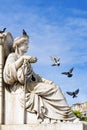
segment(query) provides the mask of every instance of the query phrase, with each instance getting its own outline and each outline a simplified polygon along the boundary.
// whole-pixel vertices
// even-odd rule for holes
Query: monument
[[[33,71],[32,64],[37,62],[37,58],[32,56],[27,55],[23,55],[27,52],[29,45],[29,37],[27,33],[25,32],[20,36],[15,39],[13,39],[13,37],[11,33],[7,32],[5,33],[0,34],[0,130],[17,130],[21,129],[26,130],[30,129],[33,130],[45,129],[50,130],[52,129],[57,130],[69,130],[71,125],[72,125],[73,130],[75,128],[78,130],[78,128],[82,130],[87,128],[85,124],[81,123],[77,125],[75,123],[77,120],[76,116],[73,113],[68,105],[66,100],[59,86],[56,86],[54,82],[46,79],[37,74]]]

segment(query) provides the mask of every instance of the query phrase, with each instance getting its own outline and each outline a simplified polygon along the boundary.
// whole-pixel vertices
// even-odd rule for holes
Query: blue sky
[[[27,54],[38,57],[38,61],[36,64],[32,64],[35,72],[47,79],[54,81],[56,85],[60,86],[65,95],[65,96],[69,105],[76,103],[85,102],[87,101],[87,0],[81,1],[83,0],[29,0],[1,0],[0,3],[0,27],[1,29],[5,27],[6,27],[8,32],[11,32],[14,38],[14,39],[22,34],[22,30],[25,29],[27,33],[28,33],[30,37],[30,41],[29,45],[30,47],[27,53]],[[50,58],[50,56],[56,56],[60,57],[60,61],[61,65],[58,67],[53,67],[51,66],[52,62]],[[73,91],[77,89],[79,87],[80,91],[77,98],[73,99],[73,98],[66,94],[66,91]],[[62,73],[60,72],[67,71],[74,66],[73,77],[69,78],[68,78],[64,75],[60,74]]]

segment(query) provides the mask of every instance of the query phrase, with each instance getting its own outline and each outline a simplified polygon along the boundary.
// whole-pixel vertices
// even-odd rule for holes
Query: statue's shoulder
[[[9,54],[6,60],[7,62],[11,62],[11,63],[16,60],[17,60],[17,55],[13,52]]]
[[[17,55],[13,52],[9,54],[8,57],[13,57]]]

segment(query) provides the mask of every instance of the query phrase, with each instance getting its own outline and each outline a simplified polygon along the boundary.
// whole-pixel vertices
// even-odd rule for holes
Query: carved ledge
[[[58,123],[56,124],[26,124],[22,125],[24,124],[12,125],[13,124],[9,125],[2,125],[0,126],[0,130],[21,130],[19,129],[24,130],[42,130],[40,129],[47,130],[87,130],[87,124],[81,123]]]

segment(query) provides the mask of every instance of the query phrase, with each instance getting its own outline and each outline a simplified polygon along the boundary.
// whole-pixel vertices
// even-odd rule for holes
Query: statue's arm
[[[22,56],[16,61],[15,62],[15,66],[18,71],[18,67],[19,69],[23,64],[26,59],[29,63],[34,63],[38,60],[37,59],[36,57],[28,56]]]
[[[21,57],[19,59],[18,58],[16,62],[15,60],[15,65],[17,71],[19,67],[21,67],[24,61],[24,59],[25,58]]]

